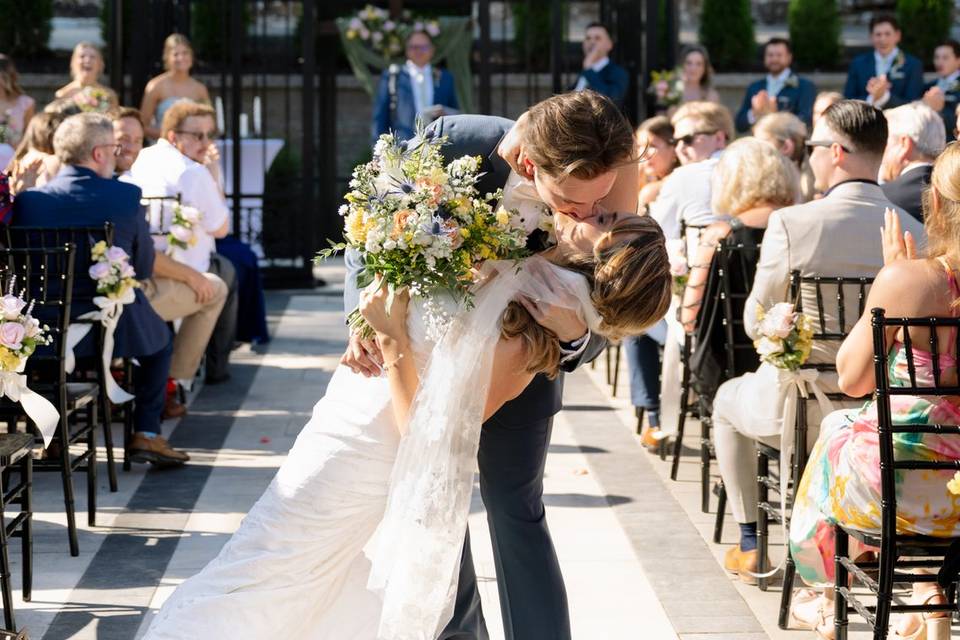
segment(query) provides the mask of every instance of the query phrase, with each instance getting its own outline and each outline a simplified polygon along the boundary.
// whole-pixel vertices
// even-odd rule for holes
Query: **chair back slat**
[[[718,271],[722,308],[722,320],[725,336],[726,365],[724,375],[725,379],[730,379],[739,375],[737,368],[737,353],[743,351],[756,351],[753,342],[747,335],[743,320],[745,304],[753,285],[756,268],[756,261],[751,259],[759,254],[759,245],[745,242],[736,242],[729,237],[717,248]]]
[[[932,362],[934,382],[934,386],[938,387],[941,386],[939,347],[938,335],[937,331],[929,331],[929,343],[930,347],[929,351],[932,356]]]
[[[173,206],[182,203],[182,194],[179,192],[173,195],[142,196],[140,201],[145,209],[145,215],[152,235],[166,235],[172,226],[173,216]]]
[[[916,378],[916,371],[914,359],[914,354],[912,342],[912,338],[909,331],[905,329],[903,332],[903,343],[907,358],[908,373],[910,381],[910,387],[917,387]]]

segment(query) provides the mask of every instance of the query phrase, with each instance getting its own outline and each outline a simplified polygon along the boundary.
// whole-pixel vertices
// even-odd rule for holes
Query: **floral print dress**
[[[834,584],[834,524],[839,522],[851,528],[879,534],[881,527],[881,493],[877,410],[872,399],[859,410],[838,410],[826,416],[798,488],[790,524],[790,550],[801,578],[813,586],[825,587]],[[896,490],[898,532],[948,537],[960,535],[960,497],[946,489],[954,471],[898,471]],[[894,423],[960,425],[960,398],[932,396],[891,396],[891,412]],[[932,434],[894,434],[895,459],[900,460],[960,460],[960,437]],[[902,343],[895,341],[888,355],[887,362],[890,385],[908,387],[910,379],[905,349]],[[917,385],[933,385],[933,365],[931,353],[913,347]],[[945,350],[939,356],[942,380],[956,380],[957,363],[953,355],[957,337],[954,331]],[[850,538],[850,556],[855,557],[865,549],[864,545]],[[949,284],[955,298],[960,296],[954,273],[947,269]]]

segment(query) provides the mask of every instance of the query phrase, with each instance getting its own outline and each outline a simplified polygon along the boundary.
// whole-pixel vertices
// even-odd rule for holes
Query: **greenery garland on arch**
[[[435,49],[433,64],[443,62],[454,78],[455,88],[461,112],[473,112],[473,86],[470,65],[473,37],[470,17],[442,16],[435,19],[439,27],[439,33],[433,38]],[[375,94],[380,73],[392,63],[403,63],[403,54],[398,58],[387,58],[373,49],[367,41],[352,34],[348,38],[348,32],[355,31],[351,23],[355,16],[337,18],[336,22],[344,53],[356,78],[371,97]],[[405,38],[412,26],[418,19],[405,17],[397,22],[396,30]],[[434,19],[422,19],[426,22]]]

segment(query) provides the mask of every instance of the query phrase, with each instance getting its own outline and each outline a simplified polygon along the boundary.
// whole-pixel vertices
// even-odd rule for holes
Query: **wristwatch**
[[[731,228],[731,232],[735,232],[745,228],[744,223],[740,219],[736,217],[732,217],[728,222]]]

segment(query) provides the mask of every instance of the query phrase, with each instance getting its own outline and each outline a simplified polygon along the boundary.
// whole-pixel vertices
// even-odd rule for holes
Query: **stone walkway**
[[[164,426],[173,444],[191,452],[192,464],[177,470],[149,471],[141,466],[120,475],[120,493],[108,493],[105,469],[101,469],[98,526],[89,528],[81,517],[81,557],[68,556],[60,490],[56,474],[37,478],[34,597],[31,603],[17,602],[17,620],[36,639],[131,640],[142,635],[152,614],[176,586],[213,557],[272,478],[324,388],[345,343],[341,303],[335,292],[271,292],[268,298],[272,342],[262,347],[241,349],[233,355],[233,379],[227,384],[202,389],[192,400],[189,417]],[[719,565],[725,546],[711,544],[713,516],[699,510],[698,463],[691,453],[696,439],[691,434],[678,483],[668,480],[669,465],[641,449],[633,432],[634,420],[622,387],[612,399],[600,364],[594,371],[587,368],[567,377],[564,411],[557,417],[544,481],[548,518],[567,584],[574,638],[592,640],[620,639],[746,640],[813,637],[809,632],[783,632],[776,628],[779,586],[764,593],[730,579]],[[493,561],[482,503],[476,495],[469,520],[485,613],[492,638],[502,638]],[[19,586],[19,546],[11,547],[15,585]],[[78,513],[85,513],[84,491],[77,491]],[[724,542],[733,543],[735,526],[729,521]],[[861,630],[850,637],[868,637]]]

